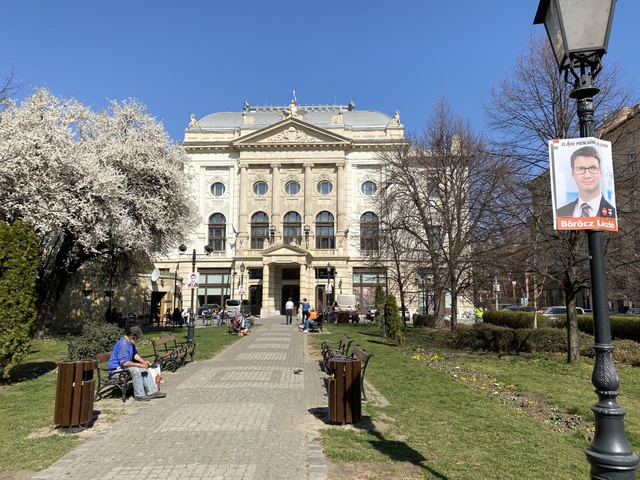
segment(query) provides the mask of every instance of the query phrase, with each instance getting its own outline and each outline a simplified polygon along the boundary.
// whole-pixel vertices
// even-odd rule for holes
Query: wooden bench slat
[[[178,366],[186,363],[188,355],[193,360],[196,344],[192,343],[182,344],[178,343],[174,335],[170,335],[168,336],[152,340],[152,344],[154,351],[155,363],[160,364],[161,368],[168,365],[170,366],[174,373]]]
[[[96,367],[98,379],[96,389],[95,400],[97,401],[101,399],[104,394],[115,388],[119,388],[121,391],[123,404],[126,401],[126,393],[128,388],[131,383],[131,376],[129,370],[125,367],[121,367],[121,370],[110,375],[108,371],[107,364],[111,356],[111,352],[97,354],[95,357],[96,359]]]
[[[366,400],[366,396],[364,388],[364,380],[366,369],[370,359],[373,355],[373,353],[367,354],[365,350],[356,345],[353,349],[351,356],[359,359],[362,365],[361,370],[361,389],[362,395],[364,400]]]

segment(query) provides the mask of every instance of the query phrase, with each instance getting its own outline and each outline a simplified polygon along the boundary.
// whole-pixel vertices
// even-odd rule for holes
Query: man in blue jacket
[[[108,369],[109,375],[116,373],[125,366],[131,373],[135,401],[149,401],[154,398],[162,398],[166,397],[166,393],[159,392],[157,388],[154,380],[148,369],[151,364],[139,355],[135,344],[136,340],[143,338],[143,334],[139,326],[131,326],[126,334],[114,345],[112,353],[107,365]]]

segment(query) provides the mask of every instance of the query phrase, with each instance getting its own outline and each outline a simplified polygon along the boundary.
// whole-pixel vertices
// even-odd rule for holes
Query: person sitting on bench
[[[305,320],[303,324],[299,325],[299,329],[303,332],[307,332],[311,329],[312,330],[316,329],[318,325],[316,321],[314,320],[318,317],[318,313],[315,309],[311,309],[309,313],[309,318]]]
[[[131,374],[132,381],[134,392],[134,399],[137,401],[148,401],[154,398],[162,398],[166,397],[166,393],[162,393],[158,391],[155,381],[148,369],[151,365],[149,361],[144,360],[138,353],[135,344],[136,340],[143,338],[143,334],[139,326],[130,326],[126,334],[114,345],[107,367],[109,375],[117,372],[120,367],[127,367]]]

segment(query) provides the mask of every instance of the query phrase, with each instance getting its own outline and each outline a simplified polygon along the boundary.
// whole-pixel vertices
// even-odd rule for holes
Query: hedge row
[[[493,310],[483,312],[483,323],[508,327],[516,329],[532,329],[534,326],[534,312],[528,312],[511,311],[501,310],[499,311]],[[537,323],[539,328],[550,327],[549,317],[539,314],[537,316]]]
[[[534,316],[533,312],[491,311],[485,311],[483,315],[483,322],[489,324],[517,329],[528,329],[533,328]],[[611,333],[612,337],[618,339],[625,339],[640,342],[640,317],[632,317],[610,316]],[[550,324],[548,316],[538,314],[537,319],[538,328],[543,328],[552,326],[562,328],[566,327],[566,315],[560,315],[556,316],[557,320],[553,325]],[[578,327],[580,331],[593,336],[593,317],[590,315],[578,315]]]
[[[501,354],[536,353],[549,353],[566,354],[568,350],[566,330],[557,328],[527,329],[516,329],[483,323],[471,326],[459,325],[450,338],[452,348],[489,351]],[[640,343],[628,340],[619,340],[614,342],[614,360],[636,366],[640,365]],[[591,335],[580,332],[580,355],[586,357],[594,357],[593,345],[594,341]]]

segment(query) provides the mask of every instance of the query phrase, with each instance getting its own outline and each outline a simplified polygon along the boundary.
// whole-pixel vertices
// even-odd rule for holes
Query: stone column
[[[272,315],[274,307],[273,288],[272,281],[270,277],[270,264],[265,264],[263,267],[263,273],[262,286],[263,290],[261,312],[261,316],[267,317]]]
[[[248,174],[248,164],[244,162],[239,164],[240,171],[238,209],[239,213],[238,238],[241,242],[240,249],[244,249],[248,248],[249,233],[248,216],[248,203],[249,195]]]
[[[313,227],[312,207],[313,203],[313,189],[314,187],[312,177],[312,171],[313,163],[303,163],[304,171],[304,203],[303,224],[309,224],[312,228],[309,237],[309,245],[312,247],[314,234]]]
[[[345,167],[347,162],[343,161],[340,161],[336,163],[337,172],[336,189],[337,206],[336,204],[337,223],[336,226],[336,239],[343,237],[346,226],[346,198],[347,188]]]
[[[280,237],[282,233],[282,223],[281,200],[281,191],[280,170],[281,164],[277,163],[274,163],[270,165],[272,169],[272,198],[271,219],[271,223],[276,226],[276,237]]]

